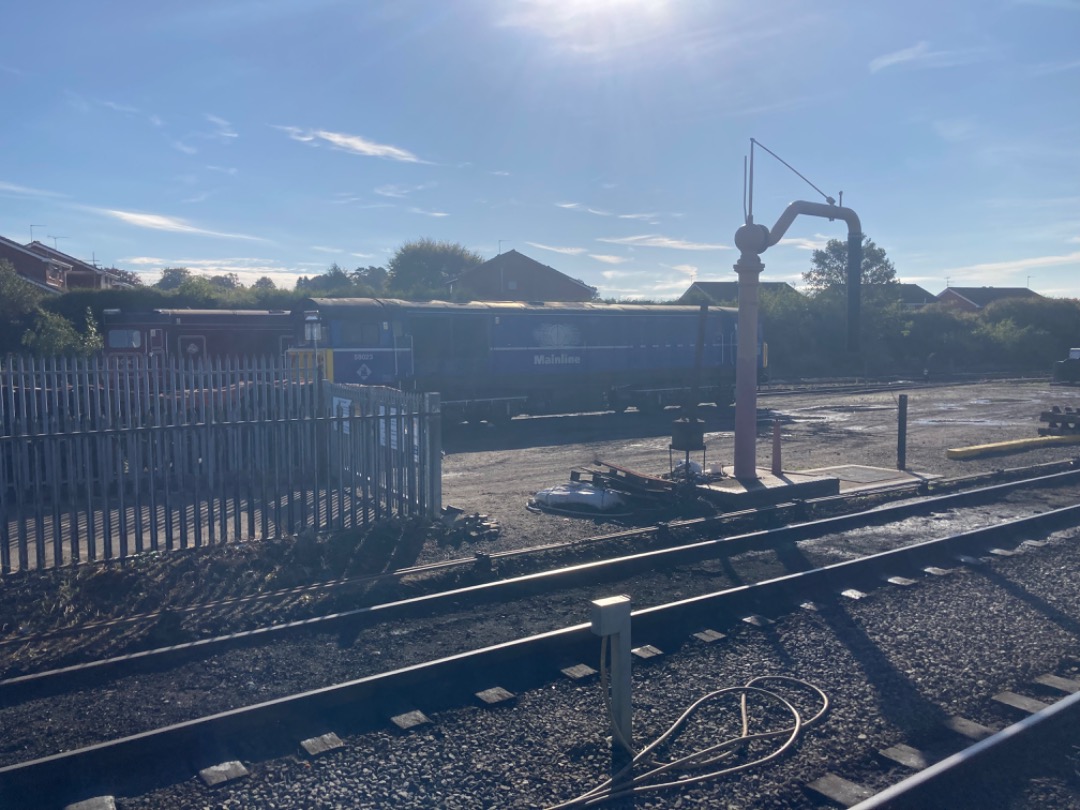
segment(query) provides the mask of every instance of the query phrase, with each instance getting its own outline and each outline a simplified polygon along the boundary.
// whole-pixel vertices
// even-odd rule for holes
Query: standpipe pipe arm
[[[863,236],[860,219],[853,210],[845,207],[809,201],[794,201],[786,208],[770,231],[762,226],[748,226],[758,228],[762,232],[758,238],[764,240],[764,244],[758,252],[779,243],[797,216],[806,215],[844,221],[848,227],[847,264],[846,273],[847,285],[847,347],[849,352],[856,352],[858,348],[858,338],[860,331],[860,310],[863,252],[862,248]]]

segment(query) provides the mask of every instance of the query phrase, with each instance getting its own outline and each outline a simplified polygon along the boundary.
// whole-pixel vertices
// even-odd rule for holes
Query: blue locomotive
[[[327,378],[335,382],[375,385],[441,393],[443,413],[448,419],[501,421],[520,413],[560,413],[633,407],[645,412],[685,403],[694,381],[699,333],[703,340],[698,400],[726,407],[732,401],[737,351],[737,310],[729,308],[701,308],[693,306],[582,303],[490,302],[450,303],[364,298],[315,298],[302,301],[292,314],[298,323],[298,353],[315,353]],[[766,353],[758,335],[759,367],[764,368]]]

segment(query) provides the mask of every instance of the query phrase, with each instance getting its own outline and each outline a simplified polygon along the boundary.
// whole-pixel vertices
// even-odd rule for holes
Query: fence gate
[[[284,358],[253,358],[195,362],[156,357],[127,359],[0,359],[0,572],[51,568],[86,560],[121,559],[147,551],[205,546],[241,539],[263,539],[292,535],[304,529],[346,528],[393,516],[435,517],[441,506],[441,443],[438,396],[407,394],[391,389],[332,386],[316,378],[316,371],[291,364]]]

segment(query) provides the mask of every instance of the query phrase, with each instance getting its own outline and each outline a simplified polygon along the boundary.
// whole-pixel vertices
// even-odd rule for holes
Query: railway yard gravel
[[[768,808],[812,806],[797,787],[830,771],[865,776],[876,749],[928,736],[944,716],[955,713],[999,727],[1012,720],[988,701],[998,691],[1018,688],[1043,672],[1080,677],[1080,553],[1075,535],[1064,533],[1045,548],[920,582],[914,589],[879,589],[866,599],[788,616],[766,630],[743,626],[713,645],[688,643],[675,654],[635,666],[635,739],[649,740],[700,694],[765,674],[788,674],[811,681],[829,693],[833,706],[824,722],[806,731],[793,755],[734,777],[609,806]],[[297,757],[251,764],[252,778],[212,792],[195,779],[138,797],[117,797],[120,808],[543,807],[587,790],[608,771],[608,750],[598,684],[554,680],[540,689],[524,690],[510,708],[440,711],[432,725],[404,735],[379,729],[345,737],[346,749],[309,762]],[[1080,391],[1039,382],[991,382],[971,385],[929,386],[853,395],[762,395],[758,464],[766,468],[771,420],[782,425],[785,470],[810,470],[845,464],[896,467],[896,394],[909,393],[908,469],[931,475],[953,477],[1074,458],[1077,448],[1057,447],[958,461],[945,458],[945,448],[1035,436],[1040,411],[1055,405],[1080,406]],[[663,420],[633,413],[518,419],[502,429],[466,428],[446,432],[443,502],[497,521],[501,531],[477,539],[455,538],[413,527],[398,562],[405,565],[583,539],[624,528],[626,524],[527,512],[524,503],[538,490],[566,480],[570,469],[600,459],[655,475],[668,470],[671,411]],[[466,613],[440,630],[442,638],[387,628],[360,653],[337,641],[315,636],[295,644],[293,663],[255,649],[236,650],[211,662],[192,662],[146,691],[157,700],[116,694],[116,728],[149,728],[169,720],[177,703],[208,714],[222,690],[243,705],[277,694],[385,668],[379,660],[418,661],[536,631],[525,609],[476,625]],[[227,574],[201,576],[215,567],[210,555],[158,589],[144,586],[140,601],[129,593],[132,571],[126,569],[110,612],[109,594],[94,596],[102,615],[181,599],[193,600],[302,582],[303,577],[280,569],[296,560],[278,548],[279,564],[269,566],[256,547],[233,551]],[[977,806],[1080,808],[1080,778],[1068,771],[1039,778],[1020,795]],[[708,461],[729,461],[733,450],[729,418],[706,410]],[[732,733],[730,712],[716,711],[694,722],[682,736],[684,746]],[[30,595],[48,604],[50,578],[28,576],[0,584],[0,606]],[[50,724],[78,726],[78,695],[49,704]],[[554,624],[584,621],[587,594],[566,594],[562,613],[549,617]],[[22,613],[31,631],[63,622],[65,617],[44,609]],[[69,620],[91,616],[85,594],[65,594]],[[9,727],[39,710],[29,704],[0,713]],[[878,767],[875,788],[898,781],[904,774]],[[244,565],[267,574],[265,586],[242,574]],[[0,756],[7,761],[19,742],[6,738]],[[17,645],[0,648],[5,671]],[[313,580],[328,570],[312,563],[306,572]],[[142,572],[153,578],[158,562],[148,561]]]

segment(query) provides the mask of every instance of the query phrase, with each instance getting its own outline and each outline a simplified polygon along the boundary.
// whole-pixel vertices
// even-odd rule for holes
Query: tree
[[[238,275],[234,272],[212,276],[208,280],[210,285],[217,288],[225,290],[235,290],[243,287]]]
[[[350,274],[345,271],[335,262],[323,274],[312,277],[300,277],[296,283],[296,290],[308,295],[319,296],[349,296],[357,292]]]
[[[252,287],[257,290],[272,290],[277,288],[273,280],[268,276],[264,275],[256,280],[253,284]]]
[[[465,271],[482,263],[483,257],[457,243],[437,242],[428,238],[403,243],[388,263],[388,286],[395,291],[406,294],[444,293],[448,283]]]
[[[44,296],[42,292],[19,276],[12,265],[6,260],[0,259],[0,354],[17,351],[20,345],[20,337],[31,325],[35,316],[39,311],[39,305]]]
[[[815,291],[846,287],[848,254],[846,240],[830,239],[823,250],[814,250],[812,257],[812,268],[803,274],[803,279],[809,288]],[[864,237],[861,271],[863,285],[885,285],[897,283],[895,266],[886,256],[884,249],[880,248],[868,237]]]
[[[87,356],[100,349],[101,341],[95,325],[92,334],[83,335],[64,317],[51,312],[41,311],[36,316],[33,327],[25,332],[21,342],[33,355],[40,357],[55,357],[65,355]],[[87,322],[92,324],[92,315]]]
[[[103,269],[105,273],[133,286],[143,286],[143,281],[141,274],[134,271],[125,270],[113,267]]]
[[[361,267],[356,268],[351,274],[354,281],[370,288],[376,292],[380,292],[386,288],[389,274],[385,267],[369,266],[365,268]]]
[[[163,268],[161,279],[153,285],[160,290],[176,290],[186,281],[192,277],[191,271],[187,268],[177,267],[179,268]]]

